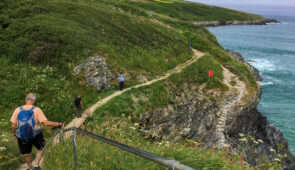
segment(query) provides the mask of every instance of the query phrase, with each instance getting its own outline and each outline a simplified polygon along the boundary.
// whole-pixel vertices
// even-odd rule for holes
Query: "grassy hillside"
[[[156,16],[159,17],[169,18],[169,19],[185,21],[189,22],[190,21],[227,21],[238,20],[242,21],[249,20],[260,20],[264,18],[261,16],[244,12],[223,8],[219,7],[211,6],[199,3],[185,1],[183,0],[138,0],[116,1],[116,4],[114,0],[109,1],[105,0],[110,3],[109,4],[126,11],[131,10],[132,12],[135,7],[145,11],[145,15],[149,13],[150,10],[153,10]],[[144,15],[142,12],[136,14],[140,15]]]
[[[251,20],[258,19],[262,17],[251,14],[178,0],[147,0],[141,1],[127,0],[123,1],[111,0],[82,0],[78,1],[56,0],[1,0],[0,5],[0,101],[0,125],[1,129],[0,136],[0,147],[5,147],[6,150],[0,151],[0,167],[11,169],[17,167],[23,160],[19,157],[16,141],[6,142],[6,140],[11,138],[9,118],[16,107],[23,104],[25,96],[29,91],[37,94],[37,106],[41,107],[48,118],[54,121],[64,121],[69,122],[74,116],[73,101],[74,95],[81,94],[86,107],[115,91],[117,87],[113,85],[111,89],[97,93],[94,88],[87,86],[83,78],[73,76],[73,68],[88,57],[98,53],[107,59],[106,60],[114,75],[125,71],[130,78],[128,86],[138,83],[137,76],[144,75],[150,79],[160,75],[191,58],[188,47],[192,37],[193,39],[193,48],[209,53],[210,57],[201,60],[194,65],[203,72],[196,72],[198,83],[207,82],[207,88],[218,88],[226,90],[222,82],[222,75],[218,76],[213,80],[206,79],[207,69],[206,65],[213,63],[218,71],[220,63],[230,69],[242,79],[250,83],[249,88],[255,90],[256,86],[255,81],[249,71],[245,66],[230,58],[219,44],[214,36],[205,28],[192,24],[193,21],[214,20]],[[154,17],[148,17],[151,9],[155,12]],[[46,136],[50,136],[52,131],[46,130]],[[165,103],[165,96],[161,102]]]
[[[112,100],[102,107],[96,110],[94,116],[88,119],[85,128],[86,130],[112,139],[137,148],[171,159],[175,159],[190,166],[200,169],[250,169],[241,159],[238,155],[228,155],[223,151],[216,151],[212,148],[207,149],[200,147],[202,144],[196,141],[184,140],[178,143],[171,142],[167,139],[158,140],[144,139],[148,136],[143,137],[140,128],[138,128],[138,119],[145,114],[145,112],[164,107],[174,102],[176,96],[180,96],[184,89],[185,84],[189,90],[196,84],[207,83],[208,87],[219,82],[223,77],[220,65],[210,56],[203,56],[201,59],[186,68],[180,74],[175,74],[167,79],[153,84],[149,86],[133,89]],[[78,135],[77,139],[78,149],[78,169],[166,169],[157,164],[147,160],[86,137],[82,135]],[[45,155],[46,162],[44,168],[49,169],[55,169],[57,164],[60,169],[70,169],[73,167],[72,142],[68,141],[63,147],[62,143]],[[211,80],[207,76],[202,76],[202,74],[207,74],[207,68],[203,67],[208,62],[212,63],[212,68],[217,75]],[[133,100],[137,98],[137,103]],[[197,88],[196,91],[201,90]]]

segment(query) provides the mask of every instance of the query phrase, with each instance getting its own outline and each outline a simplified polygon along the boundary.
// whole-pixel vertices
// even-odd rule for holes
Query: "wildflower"
[[[245,135],[241,133],[239,133],[240,138],[241,137],[244,137]]]
[[[272,148],[271,147],[270,152],[274,152],[276,151]]]
[[[281,160],[277,158],[275,158],[274,161],[280,162]]]
[[[137,123],[135,123],[134,126],[137,127],[140,125]]]
[[[259,138],[258,142],[262,143],[264,142],[260,139]]]
[[[5,151],[7,149],[4,147],[0,147],[0,151]]]
[[[247,140],[245,137],[244,138],[240,138],[239,141],[244,142],[248,141]]]
[[[165,146],[170,146],[169,140],[168,142],[167,140]]]
[[[134,127],[130,127],[130,129],[135,130],[137,129]]]
[[[258,141],[254,141],[254,142],[256,145],[260,143]]]
[[[2,142],[8,142],[8,139],[2,139]]]

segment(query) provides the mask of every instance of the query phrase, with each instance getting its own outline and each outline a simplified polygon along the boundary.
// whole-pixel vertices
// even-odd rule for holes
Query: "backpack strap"
[[[32,106],[32,107],[33,108],[29,109],[33,111],[35,107],[36,106]]]

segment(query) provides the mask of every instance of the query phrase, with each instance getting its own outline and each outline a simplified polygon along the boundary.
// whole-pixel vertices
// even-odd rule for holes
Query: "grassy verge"
[[[178,143],[170,143],[169,141],[151,142],[142,138],[128,118],[122,117],[105,116],[107,121],[96,123],[93,122],[88,125],[86,129],[92,132],[134,147],[169,159],[174,159],[179,161],[184,164],[200,169],[250,169],[239,158],[239,156],[233,156],[229,155],[224,151],[216,151],[211,148],[205,149],[199,147],[199,143],[191,141],[185,141]],[[79,134],[77,137],[78,165],[78,169],[158,169],[166,169],[166,168],[150,161],[134,155],[88,137]],[[49,170],[54,169],[71,169],[74,167],[73,158],[72,143],[69,139],[64,146],[60,144],[46,153],[45,167]]]

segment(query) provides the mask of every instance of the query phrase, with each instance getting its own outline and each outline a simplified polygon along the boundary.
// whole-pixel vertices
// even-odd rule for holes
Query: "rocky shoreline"
[[[264,20],[260,20],[244,21],[206,21],[194,22],[194,24],[200,25],[206,27],[215,27],[219,26],[234,25],[265,25],[269,23],[281,23],[275,19],[262,19]]]
[[[236,59],[247,66],[255,77],[256,80],[260,82],[264,81],[263,80],[262,76],[260,74],[259,70],[258,70],[253,66],[246,60],[244,58],[240,53],[232,50],[226,49],[228,50],[226,50],[228,54]]]
[[[256,94],[256,96],[249,101],[248,105],[244,106],[241,111],[237,112],[238,114],[234,116],[236,121],[233,123],[232,119],[228,119],[226,125],[228,130],[227,132],[227,136],[232,146],[239,142],[239,134],[249,134],[257,139],[261,139],[265,143],[254,146],[260,153],[254,156],[255,159],[249,160],[247,161],[252,165],[259,165],[260,162],[255,160],[260,156],[263,155],[267,156],[270,161],[278,158],[278,154],[283,154],[287,153],[287,156],[279,159],[289,165],[287,166],[283,166],[283,170],[287,170],[295,168],[295,164],[290,164],[294,158],[294,155],[289,151],[288,142],[284,137],[282,132],[274,125],[268,122],[266,116],[259,112],[257,108],[262,92],[261,87]],[[253,66],[238,52],[232,50],[226,49],[227,53],[242,63],[248,66],[251,71],[255,77],[257,81],[264,81],[258,70]],[[249,157],[253,156],[251,152],[247,152],[245,156]],[[275,148],[276,155],[270,150]],[[236,149],[238,148],[232,147]]]

